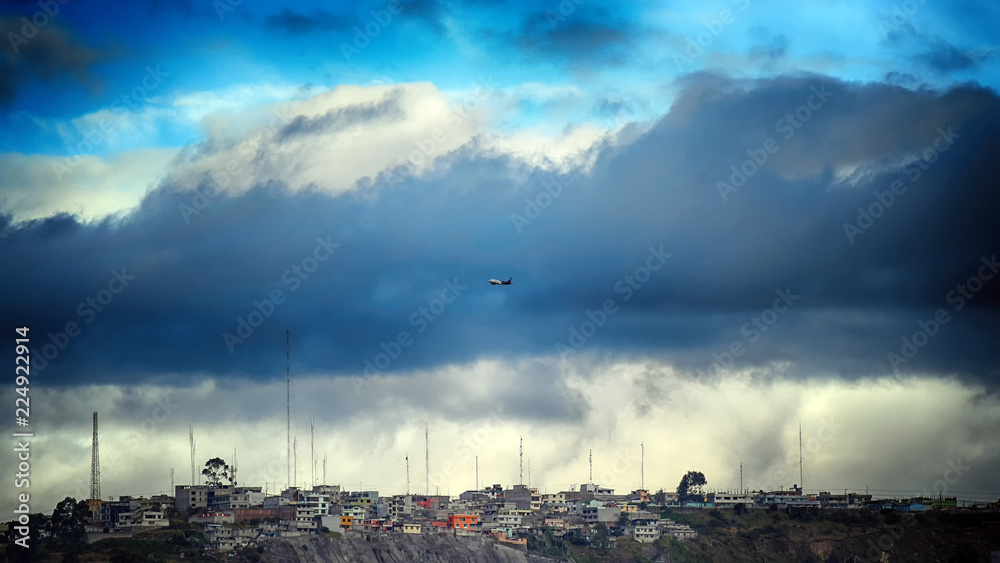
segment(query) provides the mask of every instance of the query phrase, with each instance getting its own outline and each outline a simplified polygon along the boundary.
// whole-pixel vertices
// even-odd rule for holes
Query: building
[[[466,531],[478,528],[479,524],[478,515],[472,514],[453,514],[448,516],[447,523],[447,529],[465,530]]]
[[[744,493],[734,492],[716,492],[707,494],[707,502],[712,504],[716,507],[721,508],[733,508],[738,504],[742,504],[746,507],[755,506],[757,496],[748,492]]]
[[[320,493],[306,493],[304,500],[299,504],[303,504],[307,507],[313,509],[318,516],[325,516],[329,515],[329,510],[330,504],[328,495]]]
[[[529,488],[524,485],[514,485],[512,489],[505,491],[504,496],[504,500],[509,503],[512,502],[516,504],[516,508],[520,510],[527,510],[536,511],[540,510],[542,502],[542,497],[535,488]]]
[[[164,511],[142,510],[140,509],[133,513],[133,526],[144,527],[142,528],[165,527],[169,525],[169,520],[165,518]]]
[[[583,521],[588,524],[595,524],[599,522],[608,523],[616,522],[619,518],[621,514],[621,509],[614,507],[584,507],[582,510]]]
[[[633,523],[633,536],[636,541],[642,543],[652,543],[661,537],[661,533],[656,521],[642,521],[638,520]]]
[[[213,487],[206,485],[175,485],[174,508],[180,512],[186,512],[193,509],[209,508],[216,495],[228,495],[234,489],[230,486]]]

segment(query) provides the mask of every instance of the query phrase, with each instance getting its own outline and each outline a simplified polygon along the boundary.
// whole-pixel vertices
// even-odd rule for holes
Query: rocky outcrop
[[[332,563],[541,563],[551,563],[553,560],[501,545],[493,539],[482,537],[462,538],[443,534],[425,535],[393,534],[350,534],[334,539],[316,535],[270,540],[264,543],[263,560],[271,562]]]

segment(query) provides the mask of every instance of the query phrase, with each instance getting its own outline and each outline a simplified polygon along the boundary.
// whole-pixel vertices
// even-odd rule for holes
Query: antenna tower
[[[189,440],[190,444],[191,466],[191,485],[193,486],[197,485],[196,480],[196,461],[195,440],[193,434],[193,426],[189,426]]]
[[[315,467],[316,463],[315,459],[314,442],[314,418],[311,422],[311,472],[311,486],[315,486]]]
[[[291,450],[290,421],[290,331],[286,328],[286,426],[287,424],[286,433],[287,450],[286,465],[287,474],[286,479],[286,483],[290,483],[291,479],[291,462],[292,454]]]
[[[644,484],[644,443],[641,443],[641,464],[640,468],[641,472],[641,481],[640,488],[645,491]]]
[[[410,477],[409,466],[408,455],[407,453],[405,458],[406,466],[406,495],[410,495]]]
[[[100,481],[100,470],[98,440],[98,414],[95,410],[93,413],[93,429],[92,452],[91,484],[90,489],[90,498],[94,500],[101,500]]]
[[[429,432],[427,423],[425,423],[425,494],[430,495],[429,486]]]
[[[519,483],[523,485],[524,484],[523,475],[523,437],[520,437],[519,454],[520,461],[519,462],[520,471],[519,476]]]
[[[803,474],[802,446],[802,439],[801,420],[799,423],[799,449],[800,457],[799,455],[800,476],[800,480],[799,484],[800,494],[804,491]]]

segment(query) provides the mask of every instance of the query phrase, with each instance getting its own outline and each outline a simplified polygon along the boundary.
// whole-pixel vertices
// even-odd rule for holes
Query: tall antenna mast
[[[641,443],[641,483],[640,488],[645,491],[644,484],[644,443]]]
[[[523,485],[524,484],[523,475],[523,437],[520,437],[519,454],[520,461],[519,462],[520,471],[519,476],[519,483]]]
[[[293,483],[292,487],[297,487],[298,482],[297,481],[297,438],[293,438]]]
[[[425,494],[429,496],[430,493],[429,488],[429,434],[428,425],[425,421]]]
[[[801,420],[799,423],[799,450],[800,455],[799,459],[800,473],[800,480],[799,484],[800,494],[804,491],[803,474],[802,446],[802,439]]]
[[[742,495],[744,491],[743,484],[743,464],[741,460],[740,467],[740,492]]]
[[[191,466],[191,485],[193,486],[197,485],[196,480],[196,461],[195,442],[193,434],[193,426],[189,425],[189,440],[190,444]]]
[[[327,475],[326,471],[327,467],[327,454],[324,453],[323,460],[323,483],[324,487],[327,483]]]
[[[314,418],[311,422],[311,482],[311,486],[315,487],[315,467],[316,463],[315,459],[314,440]]]
[[[589,450],[589,468],[590,466],[589,475],[589,484],[593,485],[592,468],[592,450]]]
[[[171,489],[171,491],[175,491],[174,476],[174,469],[172,466],[170,469]]]
[[[410,477],[409,466],[408,455],[407,453],[405,458],[406,464],[406,495],[410,495]]]
[[[287,472],[286,483],[291,483],[291,460],[292,456],[291,447],[290,424],[290,331],[286,328],[286,420],[287,424],[286,435],[287,447],[286,468]]]
[[[479,455],[475,456],[476,472],[476,489],[478,492],[479,488],[478,469],[478,456]]]
[[[94,411],[93,416],[92,459],[90,497],[93,500],[101,500],[100,481],[100,467],[99,458],[98,435],[98,412]]]

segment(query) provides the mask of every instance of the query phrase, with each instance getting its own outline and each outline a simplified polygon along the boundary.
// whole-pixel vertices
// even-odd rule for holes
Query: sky
[[[238,482],[275,491],[289,483],[452,495],[490,483],[525,483],[551,493],[592,481],[625,493],[638,488],[674,490],[686,470],[703,471],[712,490],[741,487],[757,490],[804,485],[806,492],[857,490],[886,495],[944,494],[972,502],[1000,499],[999,280],[996,170],[1000,147],[1000,9],[992,2],[834,2],[821,5],[755,0],[696,3],[401,0],[347,3],[144,0],[127,4],[0,1],[0,316],[9,339],[0,352],[10,366],[19,361],[15,328],[28,327],[29,383],[0,389],[9,406],[24,394],[31,401],[27,426],[9,426],[30,436],[30,508],[48,513],[62,497],[89,498],[93,412],[98,411],[102,498],[155,494],[192,481],[190,434],[195,436],[197,473],[213,456],[238,463]],[[18,472],[12,451],[3,472],[10,483]],[[0,509],[15,509],[13,488]]]

